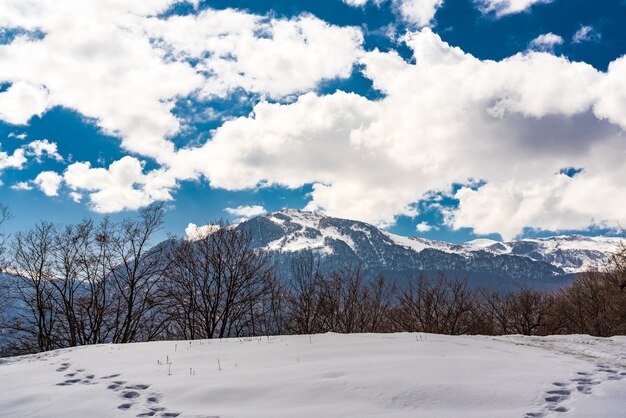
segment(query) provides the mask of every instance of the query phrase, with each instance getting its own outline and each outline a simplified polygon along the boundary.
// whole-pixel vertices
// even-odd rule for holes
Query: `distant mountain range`
[[[310,252],[319,257],[321,270],[327,272],[345,265],[361,265],[370,278],[382,273],[401,282],[422,272],[429,276],[441,272],[460,278],[465,278],[474,286],[483,286],[498,290],[515,289],[522,285],[545,289],[556,288],[568,283],[575,274],[590,268],[602,266],[619,244],[621,238],[572,235],[504,242],[480,239],[461,244],[455,244],[416,237],[405,237],[386,232],[368,223],[331,217],[318,213],[290,209],[272,213],[243,222],[237,227],[253,232],[253,245],[272,253],[281,276],[290,277],[292,260]]]

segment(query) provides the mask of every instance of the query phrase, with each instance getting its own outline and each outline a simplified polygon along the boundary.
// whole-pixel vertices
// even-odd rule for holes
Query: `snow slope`
[[[162,342],[82,347],[5,360],[0,366],[0,415],[4,417],[124,417],[145,416],[222,417],[547,417],[624,417],[626,409],[626,337],[603,339],[582,336],[566,336],[542,338],[461,336],[406,334],[317,335],[183,342]]]

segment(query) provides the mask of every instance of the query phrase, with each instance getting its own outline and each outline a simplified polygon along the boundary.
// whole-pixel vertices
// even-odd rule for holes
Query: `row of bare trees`
[[[174,238],[155,246],[153,240],[163,221],[164,212],[162,206],[152,206],[140,212],[138,217],[115,223],[105,219],[99,223],[87,220],[75,225],[59,226],[43,222],[0,243],[5,272],[0,281],[0,354],[19,354],[87,344],[118,343],[164,339],[191,339],[278,334],[342,333],[415,331],[448,334],[510,334],[543,335],[563,333],[582,333],[600,336],[626,334],[626,249],[622,248],[612,259],[606,271],[591,271],[580,275],[568,286],[556,292],[544,292],[527,288],[505,294],[469,287],[466,282],[441,275],[435,279],[419,276],[401,289],[384,276],[370,281],[358,266],[347,266],[327,274],[321,273],[319,259],[309,254],[294,260],[288,282],[280,282],[269,255],[252,247],[252,234],[223,224],[213,232],[191,240]]]
[[[99,223],[87,220],[75,225],[61,226],[43,222],[29,230],[15,234],[6,244],[4,273],[0,280],[0,349],[5,354],[29,353],[88,344],[121,343],[162,339],[192,339],[276,333],[280,331],[282,288],[276,279],[273,266],[267,255],[251,248],[251,233],[223,225],[213,233],[190,240],[173,238],[155,246],[154,239],[162,224],[164,213],[163,206],[157,205],[140,211],[139,217],[115,223],[107,219]]]
[[[153,248],[151,238],[161,225],[163,214],[162,207],[156,206],[142,211],[138,219],[115,223],[105,220],[98,224],[88,219],[76,225],[58,226],[43,221],[28,231],[17,233],[7,246],[6,273],[3,277],[5,297],[9,299],[10,312],[5,312],[2,326],[8,333],[12,350],[19,352],[43,351],[61,347],[108,342],[125,342],[155,338],[165,326],[157,301],[152,297],[163,274],[163,248]]]

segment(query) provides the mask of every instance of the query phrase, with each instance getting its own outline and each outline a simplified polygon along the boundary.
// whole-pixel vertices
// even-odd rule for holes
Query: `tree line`
[[[137,342],[159,340],[181,340],[285,334],[392,332],[426,332],[455,335],[464,334],[500,335],[505,334],[541,335],[579,333],[606,336],[626,333],[626,250],[623,246],[611,259],[606,269],[581,273],[567,287],[550,293],[524,287],[509,294],[470,288],[465,281],[440,274],[438,278],[416,277],[401,288],[384,275],[369,281],[360,266],[348,266],[326,274],[321,272],[319,259],[309,252],[292,262],[289,281],[278,278],[270,255],[252,247],[253,233],[224,224],[211,233],[189,239],[172,238],[156,246],[153,241],[163,222],[164,210],[160,204],[141,210],[138,217],[119,222],[86,220],[74,225],[59,225],[43,222],[28,230],[0,240],[0,259],[4,273],[0,281],[0,355],[14,355],[89,344]],[[0,223],[10,216],[4,207],[0,212]]]

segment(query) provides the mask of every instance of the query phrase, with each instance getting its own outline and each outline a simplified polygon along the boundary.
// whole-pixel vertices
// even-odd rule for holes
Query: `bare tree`
[[[608,272],[614,276],[614,280],[616,284],[621,292],[626,292],[626,244],[622,241],[618,247],[617,251],[612,255],[609,261],[608,266]]]
[[[54,290],[52,295],[56,311],[59,317],[60,338],[65,340],[64,346],[76,346],[83,342],[80,338],[77,307],[77,300],[81,293],[83,281],[80,271],[81,254],[84,252],[84,248],[89,245],[91,223],[87,221],[77,225],[68,225],[60,230],[55,230],[53,241],[52,258],[52,276],[49,281],[50,285]]]
[[[567,321],[568,332],[584,333],[596,336],[606,337],[621,333],[626,332],[626,295],[619,291],[619,276],[612,271],[607,272],[597,271],[590,271],[578,275],[571,284],[564,289],[560,295],[565,304],[564,308]]]
[[[82,228],[88,237],[86,245],[79,246],[78,261],[78,272],[81,284],[81,292],[78,296],[77,309],[77,322],[80,344],[95,344],[108,342],[111,331],[109,324],[117,322],[111,318],[113,314],[115,298],[112,269],[116,268],[116,259],[114,258],[113,245],[115,234],[115,226],[106,218],[96,226],[90,221],[83,222]]]
[[[401,330],[417,331],[456,335],[466,333],[472,330],[474,313],[477,307],[475,293],[468,288],[466,281],[450,279],[441,273],[436,280],[429,280],[423,275],[411,282],[406,290],[401,294],[397,308],[394,313],[394,320]]]
[[[0,231],[0,273],[5,272],[7,265],[6,255],[6,251],[7,235],[2,231]],[[8,206],[0,204],[0,228],[8,221],[12,218],[12,214],[9,210]]]
[[[10,306],[12,305],[11,300],[11,290],[12,282],[10,277],[4,274],[7,266],[6,253],[6,244],[7,236],[4,231],[0,231],[0,357],[2,354],[2,345],[6,342],[7,336],[7,324]],[[7,206],[3,205],[0,205],[0,227],[11,218],[11,214]]]
[[[345,266],[325,275],[318,270],[319,259],[310,254],[295,260],[292,266],[293,281],[287,304],[291,332],[299,333],[340,332],[344,333],[365,332],[384,332],[390,329],[387,321],[395,286],[382,276],[371,282],[367,281],[360,266]]]
[[[537,290],[527,288],[523,288],[517,292],[508,295],[505,302],[508,306],[509,324],[516,333],[526,335],[543,334],[542,327],[544,327],[553,302],[551,295],[545,293]]]
[[[326,331],[322,325],[321,310],[321,294],[324,277],[319,270],[320,259],[311,252],[308,252],[292,260],[291,268],[292,272],[291,287],[289,290],[287,304],[288,308],[289,326],[290,331],[297,334],[310,334]]]
[[[325,330],[346,333],[380,332],[384,330],[383,326],[394,288],[382,275],[372,283],[368,283],[365,279],[364,273],[360,266],[345,266],[332,272],[322,280],[321,311]]]
[[[251,248],[251,233],[221,224],[220,229],[192,241],[180,240],[174,244],[163,285],[164,299],[167,303],[171,323],[170,332],[178,333],[186,338],[222,338],[227,336],[252,335],[265,330],[267,316],[274,307],[272,298],[276,297],[276,286],[273,267],[267,255]]]
[[[57,321],[53,300],[51,280],[53,276],[53,261],[54,243],[56,229],[53,224],[42,222],[29,231],[17,233],[12,243],[12,258],[13,262],[11,269],[16,278],[15,290],[23,309],[18,312],[9,327],[16,333],[15,338],[22,338],[23,344],[19,342],[26,351],[46,351],[57,347],[57,342],[54,338],[54,331]]]
[[[115,309],[111,323],[112,341],[116,343],[125,343],[139,340],[146,341],[154,339],[165,326],[165,319],[160,315],[158,301],[155,297],[158,283],[167,267],[164,263],[164,250],[162,246],[152,247],[152,239],[159,230],[163,222],[164,210],[162,204],[156,204],[140,210],[138,220],[127,219],[115,228],[110,240],[110,248],[112,255],[109,261],[110,267],[111,282],[115,291]]]
[[[369,286],[369,291],[367,300],[364,307],[364,311],[369,316],[366,322],[368,325],[364,332],[388,332],[392,331],[393,327],[389,318],[393,305],[396,292],[396,284],[388,279],[384,275],[379,275]]]

